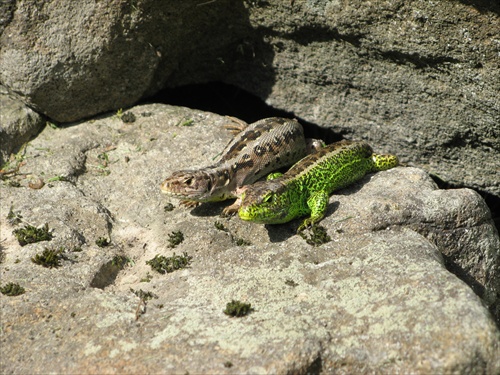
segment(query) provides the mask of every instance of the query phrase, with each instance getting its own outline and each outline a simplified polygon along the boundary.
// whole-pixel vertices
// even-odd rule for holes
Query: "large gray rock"
[[[293,113],[303,119],[357,139],[366,139],[397,152],[405,162],[421,167],[454,186],[468,186],[500,197],[499,161],[500,147],[500,42],[500,2],[478,2],[360,1],[290,2],[254,8],[249,12],[252,24],[257,26],[255,40],[262,39],[259,45],[268,45],[273,51],[272,59],[257,53],[252,71],[265,64],[274,72],[273,81],[262,82],[246,78],[258,75],[239,71],[229,78],[230,82],[260,95],[268,104]]]
[[[398,152],[404,161],[425,169],[453,186],[471,187],[500,197],[498,154],[500,150],[500,69],[498,62],[500,31],[500,4],[496,2],[402,1],[290,1],[146,1],[125,2],[81,0],[76,8],[73,1],[24,1],[1,2],[0,47],[0,81],[32,107],[58,121],[74,121],[105,111],[126,107],[162,88],[218,80],[234,84],[260,96],[273,106],[288,111],[301,118],[357,139],[363,138]]]
[[[242,19],[240,13],[244,11],[243,4],[239,2],[231,5],[214,2],[208,6],[201,6],[199,1],[169,1],[157,2],[151,0],[128,2],[81,0],[76,7],[73,1],[46,1],[28,0],[15,2],[14,8],[2,2],[2,11],[5,15],[5,28],[0,36],[0,81],[17,94],[28,104],[56,121],[65,122],[74,121],[103,112],[129,106],[143,97],[158,91],[179,68],[192,70],[204,65],[203,74],[197,74],[194,79],[210,79],[210,74],[224,64],[229,44],[241,37],[238,32],[243,27],[235,25],[229,34],[227,22],[220,22],[221,18]]]
[[[47,127],[32,143],[21,171],[30,173],[9,178],[22,184],[17,189],[6,181],[0,185],[1,265],[2,284],[17,281],[27,292],[17,298],[0,295],[2,343],[1,373],[85,373],[108,372],[151,373],[222,373],[415,372],[500,373],[500,333],[484,304],[471,288],[445,268],[441,252],[454,255],[454,260],[492,297],[498,285],[498,237],[481,197],[469,190],[439,190],[422,170],[401,167],[369,176],[332,197],[327,216],[322,222],[333,241],[313,248],[294,232],[299,221],[276,226],[267,226],[217,217],[224,204],[206,204],[194,209],[176,207],[172,212],[164,209],[169,200],[160,193],[159,184],[166,175],[176,169],[210,164],[231,136],[220,128],[226,120],[213,114],[162,105],[149,105],[132,108],[138,121],[124,124],[117,116],[104,117],[60,130]],[[32,225],[48,224],[54,239],[20,247],[11,232],[20,225],[10,225],[6,218],[10,209]],[[158,254],[169,256],[186,252],[194,258],[188,268],[164,275],[156,274],[145,262]],[[65,249],[60,268],[45,269],[29,260],[45,248]],[[254,311],[245,318],[228,318],[222,311],[232,298],[251,303]],[[174,249],[169,248],[169,233],[180,230],[186,239]],[[157,295],[145,305],[130,289],[148,291]],[[111,238],[111,246],[101,249],[94,243],[100,237]],[[28,181],[41,179],[46,183],[41,189],[29,189]],[[122,270],[114,264],[117,255],[130,259]],[[238,237],[251,242],[250,246],[236,246]],[[215,229],[216,220],[226,226],[226,231]],[[452,253],[459,243],[460,255]],[[476,254],[475,269],[470,254]]]

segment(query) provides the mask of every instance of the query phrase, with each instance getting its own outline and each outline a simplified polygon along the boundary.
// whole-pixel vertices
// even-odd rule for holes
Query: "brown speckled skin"
[[[307,147],[302,127],[296,120],[273,117],[260,120],[249,125],[230,142],[223,151],[221,159],[215,164],[199,170],[183,170],[175,172],[162,183],[161,188],[162,192],[170,196],[184,200],[198,202],[219,201],[236,197],[238,189],[245,185],[251,184],[273,171],[293,164],[302,158],[307,154]],[[234,212],[234,208],[229,211]]]

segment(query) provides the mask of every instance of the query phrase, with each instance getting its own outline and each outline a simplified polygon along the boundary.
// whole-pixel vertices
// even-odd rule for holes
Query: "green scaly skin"
[[[390,169],[398,165],[398,158],[393,155],[386,155],[374,154],[372,148],[365,142],[341,141],[327,146],[297,162],[289,171],[280,176],[273,174],[270,179],[248,186],[242,196],[242,203],[238,212],[241,219],[266,224],[276,224],[288,222],[295,218],[311,214],[299,227],[298,232],[318,222],[325,216],[330,194],[359,180],[367,173]]]

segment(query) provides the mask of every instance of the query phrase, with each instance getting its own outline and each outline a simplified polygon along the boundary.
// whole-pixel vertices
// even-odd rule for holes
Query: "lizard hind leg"
[[[234,135],[238,134],[246,128],[247,128],[249,124],[242,120],[232,116],[226,116],[226,117],[230,122],[226,123],[223,127]]]

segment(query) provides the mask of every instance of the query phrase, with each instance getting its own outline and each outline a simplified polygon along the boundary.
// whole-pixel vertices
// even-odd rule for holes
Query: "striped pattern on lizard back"
[[[221,159],[216,163],[207,167],[195,170],[183,170],[175,172],[162,183],[161,188],[162,192],[173,197],[188,201],[200,202],[219,201],[237,197],[239,188],[243,186],[254,182],[271,172],[282,167],[291,165],[306,155],[306,143],[302,127],[296,120],[275,117],[264,119],[251,124],[238,134],[223,150]],[[225,210],[227,214],[236,211],[237,207],[232,207]]]
[[[329,196],[333,191],[347,186],[360,179],[367,173],[392,168],[398,164],[398,158],[393,155],[382,155],[374,154],[372,148],[365,142],[342,141],[327,146],[312,154],[305,157],[283,175],[272,180],[258,182],[248,187],[242,196],[242,202],[239,212],[239,217],[245,220],[269,224],[285,223],[297,217],[311,214],[310,218],[306,219],[299,228],[300,230],[321,220],[325,214]]]

